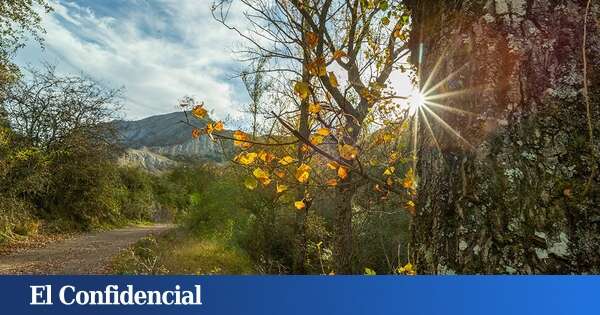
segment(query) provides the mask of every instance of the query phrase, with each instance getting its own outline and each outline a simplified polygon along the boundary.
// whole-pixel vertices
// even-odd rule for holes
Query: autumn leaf
[[[320,76],[326,76],[327,74],[325,59],[321,57],[320,57],[307,64],[307,68],[308,70],[311,75]]]
[[[294,162],[295,161],[290,155],[284,157],[279,160],[279,164],[283,165],[284,166],[288,165]]]
[[[262,184],[266,186],[267,184],[268,186],[271,181],[271,180],[267,171],[264,170],[259,167],[260,168],[256,168],[253,172],[254,177],[259,180]]]
[[[389,142],[393,139],[393,135],[389,133],[385,133],[383,136],[383,141],[387,143],[388,142]]]
[[[325,137],[330,135],[331,131],[327,128],[319,128],[316,132],[317,134],[322,136]]]
[[[413,189],[414,187],[414,174],[412,168],[407,171],[407,172],[404,179],[403,180],[403,187],[407,189]]]
[[[305,183],[308,179],[310,175],[310,173],[311,167],[303,163],[297,168],[296,173],[296,179],[301,183]]]
[[[301,100],[304,100],[308,98],[310,94],[310,88],[308,84],[308,83],[300,81],[299,81],[295,83],[294,88],[295,93],[299,96]]]
[[[327,180],[326,184],[329,186],[333,187],[337,186],[338,183],[337,179],[331,179]]]
[[[409,213],[414,216],[416,213],[416,209],[415,204],[412,200],[408,200],[406,204],[406,208]]]
[[[318,114],[321,110],[321,106],[317,103],[310,103],[308,109],[309,113],[314,114]]]
[[[253,177],[247,177],[244,182],[245,187],[250,190],[252,190],[256,189],[258,185],[258,181]]]
[[[248,165],[253,164],[257,156],[257,153],[251,152],[249,153],[242,153],[237,156],[234,160],[243,165]]]
[[[277,184],[276,189],[277,193],[281,193],[287,190],[288,190],[288,186],[281,184]]]
[[[338,147],[339,152],[341,157],[345,159],[346,160],[351,160],[355,159],[358,153],[358,149],[350,145],[346,144],[345,144]]]
[[[281,170],[274,170],[274,174],[278,177],[281,178],[285,177],[285,172]]]
[[[337,78],[334,73],[335,72],[329,72],[329,80],[330,84],[334,87],[338,87],[338,83]]]
[[[342,179],[342,180],[347,178],[348,174],[348,169],[346,167],[342,166],[340,166],[337,171],[338,176]]]
[[[347,55],[344,51],[338,50],[333,53],[333,59],[340,59],[347,56]]]
[[[249,141],[249,136],[245,133],[239,130],[238,130],[234,132],[233,136],[235,140],[234,141],[234,145],[240,147],[244,148],[248,148],[252,146],[252,143],[246,142]]]
[[[215,131],[219,132],[224,130],[224,123],[221,121],[217,121],[214,125],[214,131]]]
[[[305,201],[299,200],[301,201],[295,201],[294,204],[295,208],[299,210],[304,209],[306,206],[304,202]]]
[[[200,119],[205,117],[207,115],[207,111],[204,107],[204,103],[197,105],[192,109],[192,113],[195,117],[200,118]]]
[[[411,178],[405,177],[403,180],[403,187],[407,189],[411,189],[413,186],[413,182]]]
[[[312,135],[310,139],[311,144],[315,145],[319,145],[322,144],[324,139],[323,136],[319,135]]]
[[[209,122],[206,126],[206,130],[205,128],[207,134],[210,135],[211,135],[214,130],[214,126],[210,123]]]
[[[395,167],[391,166],[385,169],[387,170],[384,171],[384,175],[387,176],[392,176],[395,171]]]
[[[311,49],[315,48],[318,43],[318,41],[319,39],[317,34],[313,32],[307,32],[306,35],[306,44],[309,49]]]
[[[275,159],[275,155],[272,154],[272,153],[264,151],[260,151],[258,154],[258,157],[264,162],[269,163],[273,160]]]
[[[332,170],[337,170],[339,166],[340,165],[337,162],[333,161],[327,163],[327,167],[331,169]]]
[[[398,270],[397,270],[399,274],[414,275],[416,275],[416,271],[411,263],[407,263],[404,267],[399,267]]]
[[[192,138],[196,139],[200,137],[201,133],[200,129],[196,128],[195,127],[192,131]]]

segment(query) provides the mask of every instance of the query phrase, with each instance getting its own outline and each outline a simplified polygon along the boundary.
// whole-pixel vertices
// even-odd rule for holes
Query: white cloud
[[[18,60],[21,64],[28,63],[36,64],[44,60],[57,64],[59,71],[73,73],[82,72],[113,87],[126,86],[125,114],[128,119],[135,119],[156,114],[175,111],[177,100],[184,95],[192,95],[206,102],[208,107],[215,109],[215,117],[222,118],[228,115],[239,116],[239,110],[245,100],[245,92],[236,81],[228,79],[232,74],[231,69],[238,68],[232,49],[237,36],[212,19],[210,12],[210,1],[185,0],[181,1],[167,0],[147,2],[141,0],[129,2],[127,7],[100,13],[82,4],[60,0],[53,3],[54,13],[45,17],[44,25],[47,31],[44,52],[32,44],[19,55]]]

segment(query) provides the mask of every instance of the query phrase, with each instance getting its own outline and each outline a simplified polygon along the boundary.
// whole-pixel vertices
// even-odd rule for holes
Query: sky
[[[233,77],[243,66],[233,52],[235,43],[234,34],[212,18],[210,10],[211,0],[80,0],[76,1],[62,0],[52,0],[54,12],[44,16],[43,25],[46,30],[44,49],[33,42],[19,52],[16,60],[18,64],[36,66],[46,62],[56,65],[59,72],[65,74],[85,74],[111,88],[125,87],[124,114],[126,119],[137,119],[157,114],[176,111],[178,100],[188,94],[206,102],[216,118],[236,117],[240,115],[239,109],[249,100],[241,81]]]
[[[133,120],[178,110],[178,100],[185,96],[192,96],[205,102],[212,111],[211,116],[216,119],[240,119],[243,115],[241,111],[249,99],[240,79],[234,77],[244,66],[233,51],[241,42],[235,34],[213,19],[210,10],[211,0],[50,0],[55,12],[44,16],[43,25],[46,30],[44,48],[32,42],[19,52],[16,61],[22,66],[38,66],[45,62],[56,65],[58,72],[64,74],[85,74],[109,88],[126,88],[123,103],[123,118]],[[408,79],[398,76],[395,80],[403,91],[409,89]],[[241,10],[233,6],[230,18],[241,23]]]

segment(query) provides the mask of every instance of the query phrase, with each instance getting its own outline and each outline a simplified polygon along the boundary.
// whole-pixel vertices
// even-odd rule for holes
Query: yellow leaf
[[[392,176],[395,171],[395,167],[391,166],[385,169],[387,170],[384,171],[384,175],[387,176]]]
[[[301,100],[304,100],[308,98],[310,94],[310,88],[308,84],[309,83],[299,81],[295,83],[294,88],[295,93],[299,96]]]
[[[201,132],[198,128],[194,128],[192,131],[192,138],[196,139],[200,137],[201,133]]]
[[[348,177],[348,171],[346,167],[340,166],[337,171],[338,175],[342,180]]]
[[[358,149],[350,145],[346,144],[345,144],[338,147],[339,152],[341,157],[345,159],[346,160],[351,160],[355,159],[358,153]]]
[[[327,167],[331,169],[332,170],[337,170],[339,166],[340,165],[337,162],[333,161],[327,163]]]
[[[296,201],[294,202],[294,206],[299,210],[304,209],[306,205],[305,205],[304,201],[300,200],[301,201]]]
[[[416,275],[416,271],[411,263],[407,263],[404,267],[399,267],[398,269],[398,273],[402,274],[411,275]]]
[[[329,186],[333,186],[331,187],[337,186],[338,182],[337,183],[337,179],[330,179],[328,180],[327,180],[326,184]]]
[[[275,156],[269,152],[264,151],[260,151],[258,155],[259,158],[263,161],[269,163],[274,159],[275,159]]]
[[[279,160],[279,164],[284,165],[288,165],[294,162],[295,161],[290,155],[284,157]]]
[[[214,130],[220,132],[218,131],[223,131],[224,129],[224,123],[221,121],[217,121],[214,125]]]
[[[316,133],[319,135],[323,136],[325,137],[330,135],[331,131],[327,128],[319,128]]]
[[[242,153],[237,156],[234,160],[243,165],[248,165],[253,164],[257,156],[257,154],[253,152],[249,152],[251,153]]]
[[[301,164],[296,171],[296,178],[300,183],[304,183],[309,179],[311,167],[305,164]]]
[[[390,142],[393,138],[393,136],[391,134],[387,133],[386,132],[383,136],[384,143],[385,142]]]
[[[411,200],[408,200],[406,204],[406,208],[409,213],[414,216],[416,213],[416,207],[415,203]]]
[[[262,184],[266,186],[267,184],[268,186],[271,181],[271,180],[269,177],[269,173],[264,170],[260,168],[256,168],[253,172],[254,177],[259,180]]]
[[[197,105],[192,109],[192,113],[195,117],[199,118],[203,118],[207,115],[207,111],[204,107],[204,103]]]
[[[317,103],[310,103],[309,106],[308,111],[312,114],[318,114],[321,110],[321,106]]]
[[[288,186],[281,184],[277,184],[276,188],[277,192],[277,193],[281,193],[287,190],[288,190]]]
[[[314,145],[318,145],[322,144],[324,139],[323,136],[319,135],[312,135],[310,139],[310,142]]]
[[[247,177],[244,182],[245,187],[250,190],[253,190],[257,188],[258,184],[257,180],[253,177]]]
[[[246,142],[249,141],[249,136],[245,133],[239,130],[238,130],[234,132],[233,136],[235,140],[234,141],[234,145],[237,146],[244,148],[248,148],[252,146],[252,143]]]
[[[347,55],[344,51],[338,50],[333,53],[333,59],[339,59],[343,57],[347,56]]]
[[[338,87],[338,83],[337,78],[334,73],[335,72],[329,72],[329,80],[330,84],[334,87]]]
[[[319,38],[317,34],[313,32],[307,32],[306,35],[306,44],[309,49],[315,48],[318,42]]]

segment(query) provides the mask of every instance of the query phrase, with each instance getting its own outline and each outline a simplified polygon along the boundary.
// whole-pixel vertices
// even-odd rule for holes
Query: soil
[[[55,242],[51,242],[40,248],[27,248],[5,255],[0,255],[0,274],[105,274],[109,272],[108,266],[113,257],[140,239],[151,234],[158,235],[176,227],[170,224],[156,224],[145,226],[133,226],[109,231],[97,232],[79,235],[68,239]]]

